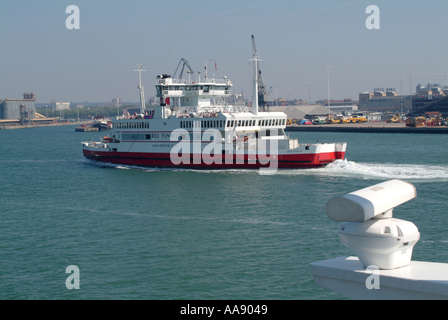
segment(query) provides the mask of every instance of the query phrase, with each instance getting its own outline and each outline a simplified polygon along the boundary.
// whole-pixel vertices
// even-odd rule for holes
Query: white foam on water
[[[448,166],[439,165],[405,164],[379,163],[358,163],[346,160],[338,160],[322,168],[310,169],[304,169],[278,170],[276,175],[303,175],[307,176],[311,175],[322,176],[342,177],[360,179],[379,179],[377,180],[392,179],[415,180],[421,182],[441,182],[448,181]],[[213,173],[216,174],[258,174],[259,170],[241,169],[196,169],[174,168],[152,168],[99,162],[86,159],[80,161],[82,162],[101,167],[106,167],[127,170],[132,169],[147,172],[175,171],[194,172],[205,174]]]
[[[316,174],[322,175],[339,176],[352,178],[369,179],[396,179],[426,181],[448,181],[448,166],[438,165],[406,164],[378,163],[357,163],[353,161],[343,160],[338,160],[321,169],[313,169],[312,171]]]
[[[204,173],[218,173],[233,174],[237,174],[258,173],[258,170],[242,169],[203,169],[181,168],[168,168],[146,167],[131,165],[116,164],[104,162],[96,161],[88,159],[81,159],[80,162],[94,166],[111,168],[127,170],[132,169],[147,172],[175,171],[191,172]]]

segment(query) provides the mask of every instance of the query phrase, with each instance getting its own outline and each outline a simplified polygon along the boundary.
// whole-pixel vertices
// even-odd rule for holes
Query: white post
[[[258,115],[258,62],[259,60],[255,53],[253,59],[250,59],[254,61],[254,67],[255,73],[254,71],[253,87],[254,85],[253,91],[252,108],[252,112],[254,115]]]
[[[410,77],[410,107],[411,113],[413,109],[412,100],[412,76],[413,72],[411,72],[409,73]]]
[[[400,119],[403,115],[403,108],[404,110],[403,106],[404,108],[403,104],[403,100],[402,87],[403,77],[400,77],[401,83],[401,89],[400,96],[401,94],[400,103],[400,113],[401,111]]]
[[[330,111],[330,70],[331,66],[327,66],[326,69],[327,67],[328,79],[328,108]]]
[[[311,104],[310,93],[311,82],[308,82],[308,86],[309,96],[309,104]]]
[[[278,88],[275,88],[276,98],[276,106],[278,106]]]
[[[254,86],[253,90],[254,90],[253,94],[252,105],[252,112],[254,115],[258,115],[258,80],[255,78],[253,81],[253,86]]]
[[[142,65],[140,64],[138,70],[133,70],[139,72],[139,85],[138,87],[140,91],[140,103],[141,105],[140,110],[141,108],[140,113],[143,114],[145,109],[145,102],[144,93],[144,89],[141,83],[141,72],[147,70],[142,70]]]

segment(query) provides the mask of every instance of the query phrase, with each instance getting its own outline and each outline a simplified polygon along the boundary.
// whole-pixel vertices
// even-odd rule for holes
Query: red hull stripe
[[[324,166],[338,159],[344,159],[345,152],[337,152],[314,154],[294,154],[278,155],[276,160],[266,157],[262,158],[257,157],[257,160],[249,159],[247,154],[242,157],[237,155],[222,155],[221,159],[221,163],[216,163],[213,158],[205,159],[199,155],[181,158],[184,161],[177,165],[172,163],[169,153],[129,153],[83,150],[84,156],[87,158],[98,161],[117,164],[132,165],[147,167],[154,167],[199,168],[205,169],[216,168],[237,168],[256,169],[262,167],[269,167],[273,165],[275,160],[278,168],[312,168]],[[227,161],[232,163],[226,163],[226,157],[231,156]],[[260,161],[268,163],[263,165]]]

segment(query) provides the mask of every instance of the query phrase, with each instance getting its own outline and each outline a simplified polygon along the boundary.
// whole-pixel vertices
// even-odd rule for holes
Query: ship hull
[[[115,152],[83,149],[84,156],[89,159],[101,162],[116,164],[135,166],[159,168],[181,168],[204,169],[250,169],[269,168],[288,169],[317,168],[322,167],[337,160],[343,160],[345,156],[345,147],[343,151],[325,152],[314,154],[280,154],[271,157],[240,155],[223,155],[216,158],[207,158],[200,154],[193,154],[188,157],[184,157],[180,163],[173,163],[170,157],[170,153],[121,152]]]

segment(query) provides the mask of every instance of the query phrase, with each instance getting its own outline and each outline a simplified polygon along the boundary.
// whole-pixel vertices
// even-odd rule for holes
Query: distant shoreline
[[[296,132],[300,131],[327,132],[346,132],[369,133],[404,133],[437,134],[448,134],[448,127],[444,126],[434,127],[430,126],[418,127],[406,127],[405,123],[370,122],[369,122],[367,123],[336,124],[320,125],[288,125],[285,130],[290,132],[292,131]]]
[[[64,123],[51,123],[45,124],[25,125],[0,125],[0,130],[5,129],[26,129],[30,128],[47,127],[57,126],[72,125],[77,125],[88,124],[92,123],[92,121],[88,121],[89,122]]]
[[[409,133],[432,134],[448,134],[448,126],[443,126],[435,127],[427,126],[414,128],[412,127],[406,127],[405,123],[368,122],[366,123],[337,124],[319,125],[287,125],[285,131],[292,132],[302,132],[306,131],[311,132],[346,132],[369,133]],[[67,125],[79,125],[92,123],[88,120],[87,122],[65,123],[40,124],[32,125],[0,125],[0,130],[5,129],[22,129],[42,127],[60,126]]]

